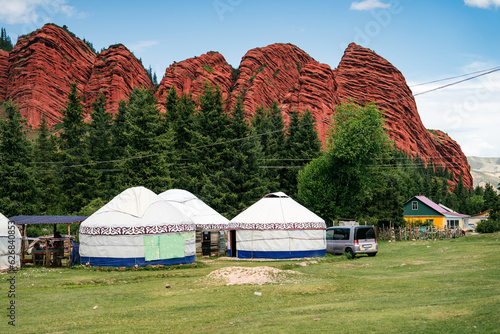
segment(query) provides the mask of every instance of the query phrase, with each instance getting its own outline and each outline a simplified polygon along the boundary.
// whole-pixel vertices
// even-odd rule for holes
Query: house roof
[[[441,214],[447,217],[462,217],[460,218],[471,217],[468,215],[466,215],[445,209],[445,207],[439,205],[424,196],[415,196],[414,198],[418,199],[420,201],[429,207]]]
[[[83,221],[89,217],[86,216],[15,216],[8,219],[18,224],[69,224],[78,223]]]

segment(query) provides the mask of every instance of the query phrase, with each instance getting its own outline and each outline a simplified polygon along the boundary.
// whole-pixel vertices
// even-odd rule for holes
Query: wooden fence
[[[427,227],[376,227],[377,240],[392,241],[404,241],[436,239],[442,239],[457,238],[463,236],[463,232],[460,228],[454,229],[441,229],[434,227],[431,226]]]

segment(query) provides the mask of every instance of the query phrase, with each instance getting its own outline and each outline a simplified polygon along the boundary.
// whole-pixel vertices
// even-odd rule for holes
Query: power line
[[[493,67],[493,68],[477,71],[464,74],[450,77],[436,80],[431,81],[413,85],[412,86],[408,86],[411,88],[439,82],[446,81],[450,80],[475,74],[490,71],[495,69],[499,69],[500,67]]]
[[[329,117],[314,121],[310,123],[284,127],[283,129],[278,129],[269,131],[240,138],[232,139],[194,147],[190,149],[195,149],[206,148],[255,138],[289,130],[289,129],[312,125],[329,121],[339,117],[345,117],[360,112],[361,109],[340,115],[336,114]],[[399,99],[378,104],[376,105],[379,107],[389,104],[395,103],[413,97],[426,94],[435,91],[442,89],[467,81],[486,75],[499,71],[500,71],[500,67],[495,67],[491,69],[472,73],[470,74],[479,73],[473,76],[444,85],[422,92],[415,94],[410,94]],[[78,167],[91,166],[108,163],[115,163],[158,156],[172,154],[176,152],[172,150],[166,152],[147,154],[149,155],[144,155],[104,161],[97,161],[89,163],[63,166],[60,168],[74,168]],[[33,162],[36,163],[59,163],[57,162]],[[449,79],[436,80],[436,81],[450,80]],[[455,77],[463,77],[463,75]]]

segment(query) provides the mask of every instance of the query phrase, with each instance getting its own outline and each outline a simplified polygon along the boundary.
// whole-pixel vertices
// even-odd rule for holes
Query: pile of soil
[[[268,283],[281,283],[293,281],[292,277],[301,273],[290,270],[280,270],[269,266],[253,267],[234,267],[227,267],[216,270],[207,275],[207,279],[214,284],[231,285],[253,284],[256,285],[260,285]]]

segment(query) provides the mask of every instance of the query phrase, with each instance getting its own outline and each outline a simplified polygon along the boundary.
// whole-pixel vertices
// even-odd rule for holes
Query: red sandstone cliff
[[[438,141],[425,128],[420,118],[413,95],[400,71],[387,61],[370,50],[352,43],[346,50],[343,57],[335,71],[335,79],[338,85],[336,93],[341,101],[352,99],[364,103],[375,101],[380,109],[384,110],[387,131],[391,139],[395,141],[396,146],[411,156],[419,155],[427,162],[432,159],[435,164],[446,164],[454,171],[455,181],[462,173],[465,186],[472,187],[473,183],[469,165],[465,156],[457,143],[447,136],[441,136]]]
[[[82,41],[72,36],[64,30],[52,25],[46,25],[42,28],[18,40],[14,48],[9,54],[9,63],[7,83],[5,97],[17,104],[22,115],[27,118],[28,124],[35,127],[39,125],[43,114],[46,118],[50,125],[60,122],[61,109],[65,107],[71,82],[76,82],[79,92],[83,92],[83,87],[90,77],[95,57],[93,51]]]
[[[168,67],[156,93],[161,108],[162,108],[169,90],[174,85],[179,96],[184,93],[192,93],[194,99],[196,100],[206,82],[220,87],[223,99],[227,101],[231,93],[233,78],[233,68],[228,64],[223,56],[217,52],[209,52],[198,57],[191,58],[178,63],[175,63]]]
[[[122,45],[114,45],[98,54],[93,65],[92,73],[84,89],[84,93],[87,109],[91,107],[92,102],[96,99],[100,92],[103,92],[108,102],[106,107],[108,112],[115,113],[118,111],[118,102],[123,99],[127,100],[131,91],[136,87],[155,89],[150,80],[144,67],[126,47]]]
[[[40,123],[43,114],[50,125],[60,122],[61,112],[66,106],[71,83],[76,82],[78,91],[84,98],[88,110],[100,91],[104,93],[108,100],[107,108],[109,112],[116,112],[118,108],[118,100],[126,99],[133,88],[138,87],[154,88],[144,68],[134,55],[123,46],[113,46],[97,55],[81,40],[65,30],[51,24],[47,24],[42,28],[20,39],[10,53],[0,52],[0,100],[12,99],[14,103],[18,104],[20,112],[27,120],[30,126],[37,127]]]
[[[442,132],[426,130],[420,119],[414,99],[403,75],[389,62],[368,49],[352,44],[346,50],[337,68],[333,71],[328,65],[319,63],[295,45],[278,43],[248,51],[242,59],[236,77],[234,71],[221,54],[212,52],[176,63],[168,67],[156,93],[161,107],[170,88],[174,85],[179,93],[191,93],[196,100],[206,82],[220,86],[227,110],[233,106],[237,96],[241,94],[248,115],[252,114],[257,106],[270,107],[275,100],[282,109],[285,121],[293,110],[303,111],[309,108],[316,120],[330,119],[335,113],[335,105],[348,99],[353,99],[362,103],[374,101],[384,110],[387,131],[398,147],[412,156],[418,155],[428,161],[431,157],[436,164],[445,163],[457,178],[462,173],[465,186],[472,186],[472,178],[467,160],[457,143]],[[65,107],[70,84],[77,81],[79,91],[83,94],[88,108],[99,92],[103,91],[108,99],[108,111],[116,113],[118,100],[126,97],[134,87],[154,88],[139,61],[123,45],[113,46],[97,55],[82,41],[66,31],[53,25],[47,25],[27,36],[21,38],[10,53],[0,51],[0,100],[11,99],[19,105],[21,112],[31,126],[37,127],[43,114],[52,125],[60,121],[61,109]],[[330,122],[318,122],[317,127],[321,140],[325,139]]]
[[[5,51],[1,50],[0,51],[0,101],[5,100],[5,96],[7,85],[8,64],[9,53]]]

